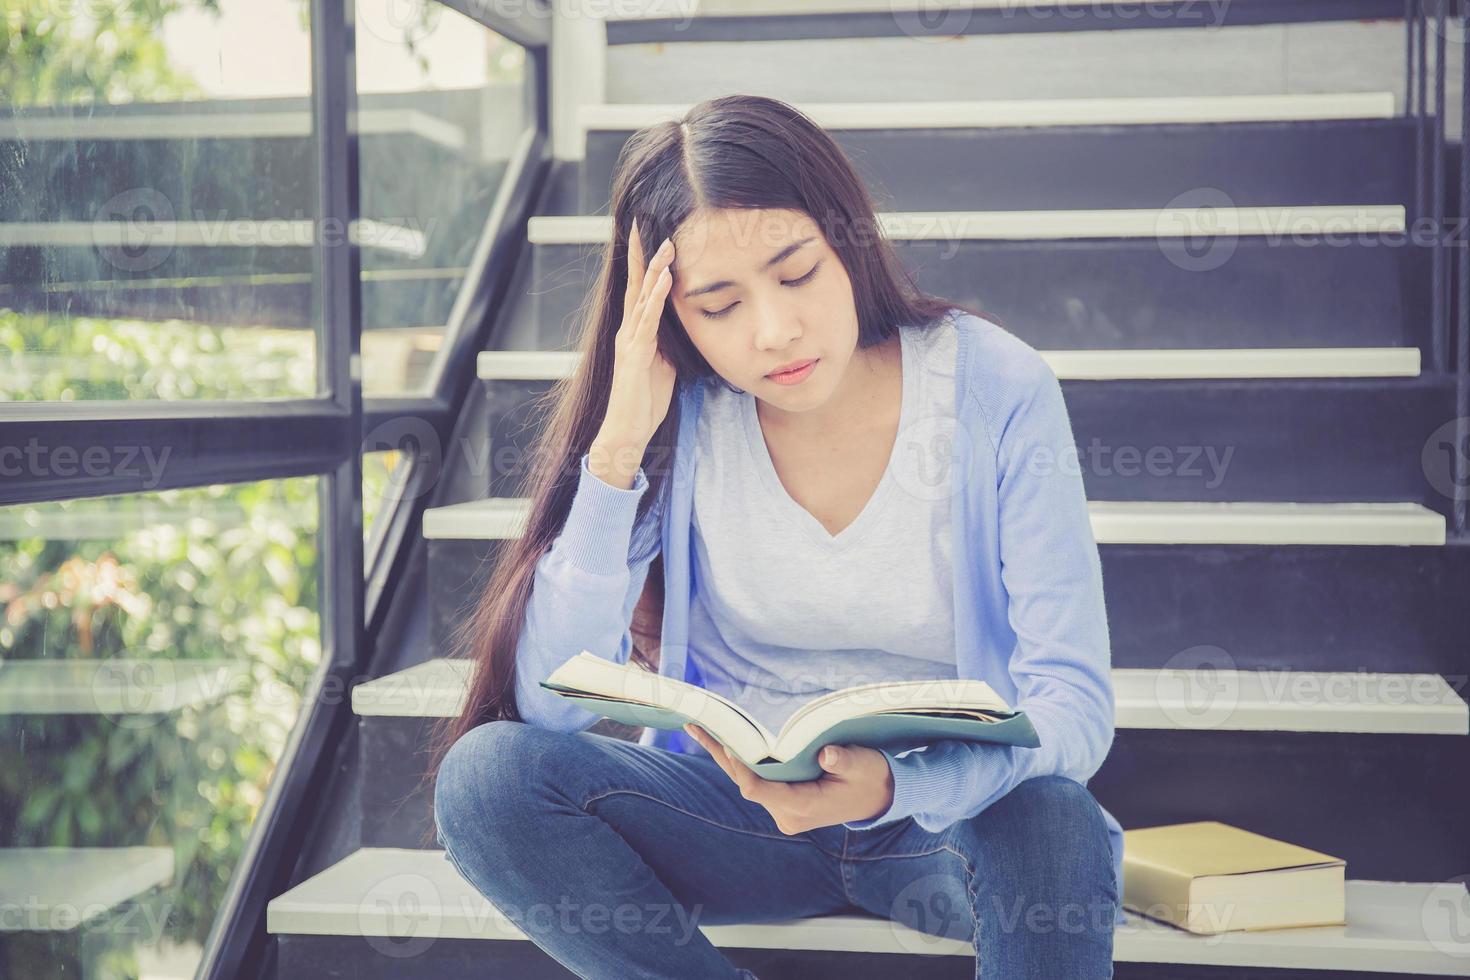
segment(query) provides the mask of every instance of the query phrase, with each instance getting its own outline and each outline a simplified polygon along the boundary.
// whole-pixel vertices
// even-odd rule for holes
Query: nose
[[[793,340],[800,338],[802,331],[795,315],[778,309],[767,309],[759,319],[755,337],[755,346],[762,351],[778,351],[788,348]]]

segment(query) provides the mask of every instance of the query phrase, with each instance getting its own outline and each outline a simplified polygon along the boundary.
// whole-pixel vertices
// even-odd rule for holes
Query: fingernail
[[[671,243],[671,239],[667,238],[663,241],[660,247],[660,252],[663,253],[668,251],[672,247]]]

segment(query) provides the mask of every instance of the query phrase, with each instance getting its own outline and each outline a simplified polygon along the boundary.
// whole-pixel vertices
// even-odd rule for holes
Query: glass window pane
[[[0,977],[191,976],[301,706],[302,693],[321,662],[317,477],[306,477],[0,508],[0,904],[8,913],[0,936]]]
[[[410,456],[400,449],[365,452],[362,458],[362,496],[364,544],[371,540],[373,527],[380,514],[390,513],[405,494],[404,481],[408,475],[407,466]]]
[[[0,283],[0,400],[162,399],[310,397],[316,395],[316,262],[312,248],[318,213],[310,101],[311,67],[307,6],[297,0],[220,0],[216,3],[7,3],[0,80]]]
[[[373,397],[420,394],[432,388],[436,373],[435,356],[443,344],[445,326],[517,141],[533,123],[525,108],[527,67],[524,49],[457,12],[433,2],[411,3],[358,3],[356,59],[359,95],[359,164],[364,241],[377,237],[383,247],[362,249],[364,396]]]

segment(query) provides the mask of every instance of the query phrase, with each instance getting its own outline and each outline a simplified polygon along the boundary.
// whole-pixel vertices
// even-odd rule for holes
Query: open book
[[[827,744],[857,744],[896,751],[918,747],[940,739],[958,739],[1034,747],[1040,742],[1025,712],[1013,710],[983,680],[941,679],[874,683],[854,686],[819,696],[794,711],[774,734],[735,703],[697,685],[660,675],[635,664],[618,664],[585,650],[560,665],[540,685],[588,710],[626,724],[673,730],[691,722],[699,725],[763,778],[786,782],[817,779],[824,773],[816,756]]]

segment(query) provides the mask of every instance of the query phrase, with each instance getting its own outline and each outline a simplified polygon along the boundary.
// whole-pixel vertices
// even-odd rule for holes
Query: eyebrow
[[[781,262],[802,247],[815,240],[815,236],[809,236],[786,246],[765,262],[762,269],[769,268]],[[730,280],[720,280],[683,292],[683,298],[688,299],[735,285],[737,284]]]

